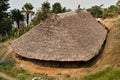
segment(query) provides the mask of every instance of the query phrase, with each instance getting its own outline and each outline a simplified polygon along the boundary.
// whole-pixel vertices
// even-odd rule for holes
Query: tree
[[[107,8],[104,8],[103,11],[103,17],[101,18],[107,18],[110,17],[108,18],[115,16],[117,16],[119,13],[119,9],[116,5],[112,5]]]
[[[70,9],[66,9],[66,7],[62,7],[60,3],[57,2],[53,4],[52,7],[52,13],[59,14],[57,13],[62,13],[72,11]]]
[[[51,9],[50,4],[47,0],[46,2],[44,2],[42,3],[42,7],[38,9],[33,19],[32,20],[32,24],[35,25],[36,25],[50,16],[51,12],[50,7]]]
[[[6,18],[8,14],[6,12],[9,7],[9,5],[8,0],[0,0],[0,22],[5,16]]]
[[[32,20],[32,24],[35,25],[39,24],[42,20],[42,15],[44,14],[40,11],[42,10],[37,10],[37,11],[33,19]]]
[[[47,1],[43,3],[41,9],[42,14],[41,19],[44,20],[50,15],[51,9],[50,11],[51,6],[50,8],[50,3]]]
[[[102,8],[100,8],[104,5],[97,6],[97,5],[93,6],[90,8],[86,10],[91,13],[94,17],[99,18],[101,18],[103,13]]]
[[[58,14],[56,13],[61,13],[62,11],[62,7],[60,3],[57,2],[53,4],[52,7],[52,12]]]
[[[41,10],[43,11],[41,12],[48,13],[50,12],[50,7],[51,9],[50,4],[47,0],[46,2],[43,2]]]
[[[66,7],[63,7],[62,9],[62,13],[71,11],[71,9],[66,9]]]
[[[8,1],[10,0],[0,0],[0,38],[2,36],[6,36],[6,33],[8,36],[10,32],[12,27],[11,20],[9,17],[7,10],[9,8],[9,4]]]
[[[108,7],[108,13],[110,13],[117,14],[118,10],[118,7],[114,5],[110,5],[112,6]]]
[[[11,11],[11,15],[12,19],[16,22],[18,29],[20,28],[20,21],[23,21],[24,19],[24,17],[21,13],[19,9],[14,9],[12,10]]]
[[[33,7],[31,3],[25,3],[22,8],[22,12],[25,13],[25,14],[27,25],[29,25],[29,20],[30,14],[31,16],[35,13],[32,11],[34,7]]]
[[[43,2],[42,7],[38,9],[33,19],[32,20],[32,24],[35,25],[36,25],[42,21],[43,21],[47,18],[53,13],[57,14],[58,13],[68,12],[72,10],[70,9],[66,9],[66,7],[62,8],[61,4],[57,2],[52,5],[52,11],[50,5],[50,4],[47,0],[46,2]]]

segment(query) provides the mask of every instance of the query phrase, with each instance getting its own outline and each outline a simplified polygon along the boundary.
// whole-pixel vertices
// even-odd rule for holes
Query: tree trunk
[[[19,25],[20,21],[18,21],[20,20],[16,21],[18,29],[20,28],[20,23]]]
[[[18,32],[17,37],[19,37],[20,33],[19,32],[20,26],[19,22],[20,23],[19,19],[18,21],[16,21],[18,29]]]
[[[28,12],[26,20],[27,24],[28,27],[29,23],[29,14]]]

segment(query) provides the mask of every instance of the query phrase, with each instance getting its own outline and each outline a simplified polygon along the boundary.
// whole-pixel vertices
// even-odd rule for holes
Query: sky
[[[48,0],[46,1],[50,2],[52,4],[56,2],[60,2],[62,6],[62,7],[66,7],[68,9],[76,10],[78,5],[80,4],[81,8],[90,8],[91,6],[104,4],[103,8],[104,7],[108,7],[108,6],[116,4],[117,0]],[[10,6],[11,8],[8,10],[15,9],[13,8],[21,9],[22,6],[27,2],[33,3],[32,4],[34,7],[34,11],[37,11],[38,8],[41,7],[41,4],[47,0],[45,0],[9,0]]]

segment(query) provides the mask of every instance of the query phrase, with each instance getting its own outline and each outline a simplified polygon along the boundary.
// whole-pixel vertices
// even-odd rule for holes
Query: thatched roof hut
[[[20,55],[27,58],[34,59],[50,61],[87,61],[91,59],[96,55],[98,54],[106,37],[107,31],[104,27],[97,22],[87,11],[82,10],[77,12],[75,11],[73,11],[65,13],[54,15],[52,16],[42,23],[39,24],[29,31],[17,39],[12,42],[12,47],[15,52]]]

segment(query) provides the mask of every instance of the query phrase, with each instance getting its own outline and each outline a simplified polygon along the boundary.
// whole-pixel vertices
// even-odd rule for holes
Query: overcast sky
[[[108,7],[108,6],[116,4],[117,0],[48,0],[51,4],[56,3],[54,2],[59,2],[63,5],[62,6],[67,8],[68,10],[68,8],[73,10],[77,9],[77,7],[80,3],[81,7],[82,8],[88,8],[95,5],[99,5],[104,4],[104,7]],[[10,6],[11,8],[9,9],[15,9],[13,8],[21,9],[22,6],[27,2],[33,3],[32,4],[34,7],[34,11],[36,11],[40,6],[41,8],[41,4],[45,1],[47,0],[10,0],[10,2],[9,0]]]

